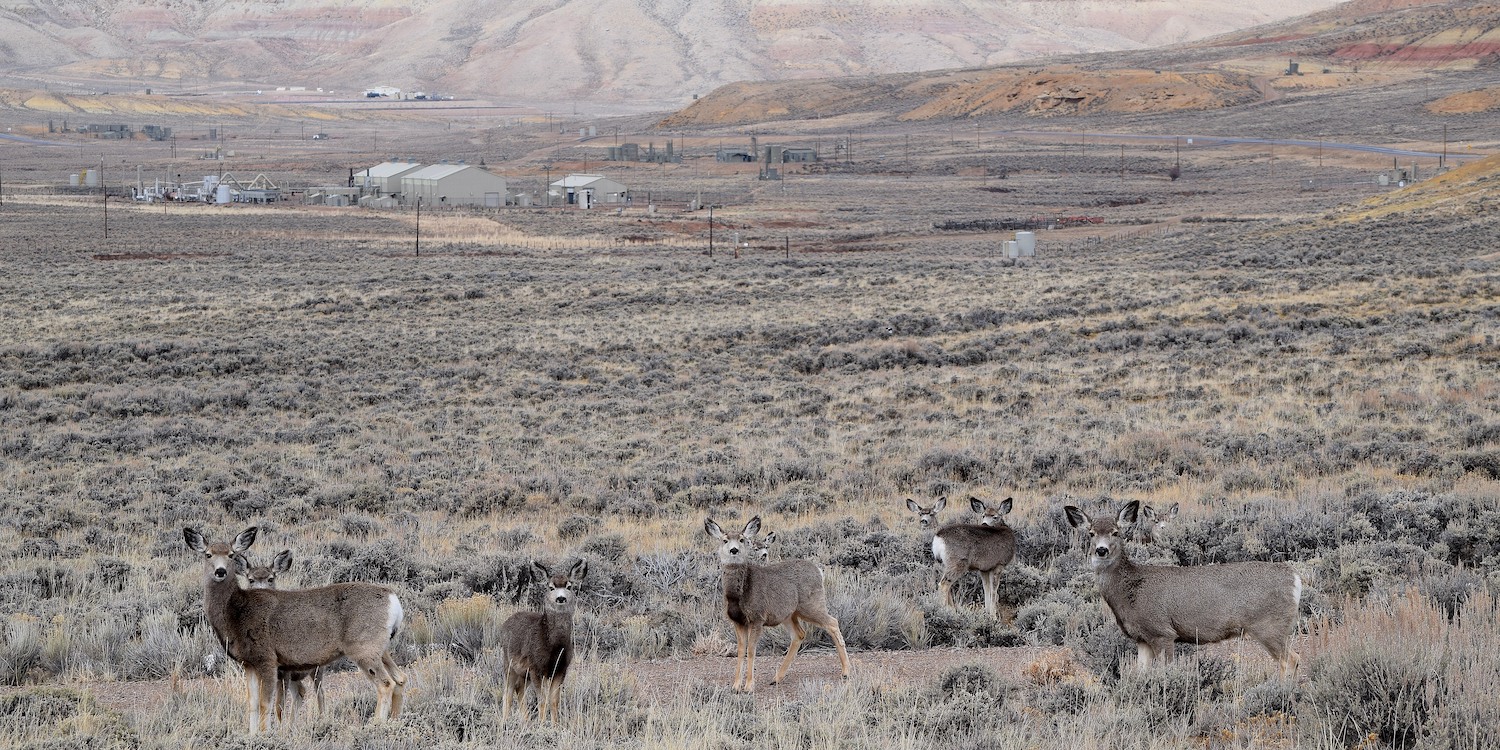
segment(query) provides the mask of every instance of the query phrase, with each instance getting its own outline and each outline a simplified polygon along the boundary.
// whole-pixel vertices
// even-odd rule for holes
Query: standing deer
[[[1016,547],[1015,534],[1003,518],[1013,508],[1013,498],[1008,498],[994,506],[989,506],[976,498],[970,497],[971,510],[981,515],[981,524],[948,524],[939,529],[932,540],[932,554],[941,571],[939,590],[947,607],[957,609],[952,594],[952,584],[968,572],[975,571],[980,574],[984,595],[986,611],[992,616],[998,616],[998,584],[1005,567],[1014,559]]]
[[[323,669],[319,667],[308,670],[300,669],[279,668],[275,699],[275,715],[278,722],[282,720],[286,694],[292,692],[292,707],[289,723],[295,724],[298,714],[307,692],[306,681],[311,676],[317,703],[318,716],[322,718],[324,711]],[[252,566],[243,555],[235,554],[235,561],[246,571],[247,589],[276,589],[276,574],[288,572],[292,563],[292,555],[288,549],[277,554],[270,566]]]
[[[538,612],[522,612],[512,615],[501,627],[499,635],[506,686],[503,693],[502,720],[508,720],[514,702],[518,704],[523,718],[530,715],[524,705],[524,691],[529,681],[534,687],[537,697],[539,719],[557,721],[561,692],[573,655],[572,633],[574,612],[576,608],[574,589],[581,584],[588,571],[587,561],[580,559],[565,573],[554,573],[539,562],[531,562],[547,589],[543,611]]]
[[[205,615],[227,653],[244,667],[247,681],[247,718],[251,735],[268,729],[269,709],[279,669],[308,670],[326,665],[342,656],[354,662],[376,687],[375,720],[399,716],[406,680],[389,654],[389,646],[402,625],[404,613],[397,595],[388,587],[367,583],[343,583],[303,590],[241,589],[234,574],[235,556],[245,553],[257,537],[258,527],[250,527],[236,536],[233,544],[210,543],[194,528],[184,528],[186,546],[204,556]]]
[[[752,541],[762,525],[758,516],[751,519],[736,537],[731,538],[710,518],[705,521],[705,532],[722,542],[717,554],[722,565],[726,613],[737,632],[737,667],[733,689],[753,693],[755,686],[754,672],[756,651],[763,627],[785,625],[791,638],[786,655],[771,683],[776,684],[782,680],[807,635],[806,622],[826,629],[834,641],[844,678],[849,676],[850,664],[838,621],[828,611],[823,574],[818,565],[806,560],[788,560],[766,565],[751,563]]]
[[[1140,503],[1133,500],[1122,507],[1115,518],[1105,516],[1095,519],[1072,505],[1063,508],[1071,526],[1088,529],[1090,560],[1105,600],[1123,633],[1138,644],[1138,664],[1143,667],[1154,660],[1168,662],[1174,655],[1176,642],[1207,644],[1238,637],[1249,637],[1261,644],[1280,667],[1283,674],[1295,674],[1300,657],[1290,648],[1291,631],[1297,619],[1302,585],[1301,577],[1287,563],[1245,562],[1203,566],[1155,566],[1134,563],[1126,553],[1119,528],[1135,522]]]

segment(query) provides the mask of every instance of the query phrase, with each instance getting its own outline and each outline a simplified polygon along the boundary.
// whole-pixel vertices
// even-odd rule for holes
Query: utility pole
[[[421,197],[418,195],[416,202],[416,226],[415,249],[415,253],[416,257],[420,258],[420,224],[421,202]]]
[[[1443,124],[1443,135],[1442,156],[1440,159],[1439,169],[1441,170],[1445,168],[1446,164],[1448,137],[1447,132],[1447,125]]]
[[[1125,179],[1125,147],[1122,143],[1120,147],[1120,177],[1123,183]]]
[[[980,137],[981,137],[980,129],[980,125],[977,121],[975,124],[976,130],[976,148],[975,146],[976,153],[980,151],[981,145]]]
[[[714,243],[714,238],[713,231],[714,227],[713,220],[713,206],[711,203],[708,207],[708,217],[709,243],[708,254],[711,259],[713,257]]]
[[[105,181],[104,173],[105,159],[103,154],[101,154],[100,161],[100,170],[99,181],[101,190],[102,198],[103,234],[106,241],[108,236],[107,191],[107,184]]]
[[[1180,156],[1181,136],[1176,136],[1174,139],[1175,144],[1176,158],[1176,166],[1180,171]]]
[[[546,180],[544,184],[545,206],[550,208],[550,162],[544,166],[546,173]]]
[[[905,146],[904,159],[906,166],[910,167],[910,136],[908,132],[905,137]]]

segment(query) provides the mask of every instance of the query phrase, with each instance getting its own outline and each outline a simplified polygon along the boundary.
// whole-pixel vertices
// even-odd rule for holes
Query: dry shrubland
[[[0,603],[0,684],[0,739],[22,746],[463,746],[822,747],[1482,747],[1493,743],[1497,590],[1500,586],[1500,401],[1495,378],[1500,290],[1492,219],[1194,223],[1173,234],[1099,249],[1065,246],[1018,265],[971,238],[913,243],[883,252],[716,255],[678,247],[529,246],[473,217],[438,217],[418,259],[405,217],[347,212],[182,210],[132,234],[148,213],[123,211],[116,240],[100,243],[92,209],[58,199],[5,202],[0,299]],[[185,524],[221,538],[253,523],[264,528],[252,561],[293,549],[292,586],[365,579],[399,586],[410,616],[398,649],[418,680],[402,720],[368,727],[369,695],[345,697],[306,729],[245,743],[237,688],[192,689],[127,717],[97,706],[91,684],[169,678],[235,679],[203,621],[199,568],[180,540]],[[1066,647],[1067,662],[1034,665],[1028,678],[965,665],[904,685],[856,676],[766,709],[717,681],[684,685],[673,701],[647,701],[630,668],[634,660],[690,656],[725,644],[717,568],[700,526],[708,514],[727,522],[757,514],[778,534],[775,556],[815,558],[828,570],[831,604],[852,650],[1025,645]],[[1179,564],[1290,559],[1305,573],[1302,681],[1270,680],[1271,663],[1203,649],[1159,672],[1119,668],[1129,649],[1105,610],[1060,506],[1127,499],[1183,507],[1181,518],[1135,558]],[[500,727],[496,623],[531,601],[517,586],[528,560],[582,556],[592,565],[575,634],[590,666],[570,682],[562,727]],[[902,500],[1015,496],[1020,551],[1000,590],[1014,623],[943,609],[932,592],[925,543]],[[958,592],[973,605],[977,581]]]

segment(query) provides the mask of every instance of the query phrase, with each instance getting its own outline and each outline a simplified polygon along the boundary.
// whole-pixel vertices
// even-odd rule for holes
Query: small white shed
[[[621,204],[626,202],[628,190],[623,184],[599,175],[589,174],[572,174],[550,184],[550,194],[563,197],[565,204],[587,208],[599,203],[612,204]]]
[[[421,169],[423,165],[415,162],[393,161],[379,164],[355,173],[353,186],[368,194],[379,196],[397,194],[401,192],[401,177]]]

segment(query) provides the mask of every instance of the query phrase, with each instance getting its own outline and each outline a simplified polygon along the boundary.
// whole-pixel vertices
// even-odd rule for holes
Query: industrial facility
[[[625,185],[596,174],[571,174],[549,185],[549,195],[563,197],[565,205],[574,205],[584,209],[592,208],[595,204],[623,204],[628,202],[628,192]]]

